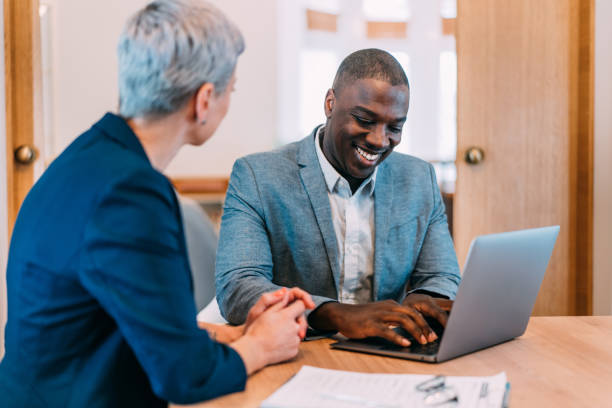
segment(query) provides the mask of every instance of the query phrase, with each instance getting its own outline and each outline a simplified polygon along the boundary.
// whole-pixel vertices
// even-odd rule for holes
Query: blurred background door
[[[454,239],[460,263],[464,262],[470,242],[477,235],[503,231],[560,224],[561,231],[535,307],[534,314],[553,315],[592,314],[593,158],[593,0],[525,0],[497,1],[493,7],[489,0],[459,0],[457,14],[458,105],[457,180],[454,201]]]
[[[44,169],[40,159],[41,149],[44,144],[42,140],[42,88],[40,40],[40,21],[38,0],[4,0],[5,67],[6,129],[7,196],[8,229],[10,235],[19,207],[33,183],[36,174],[40,175]]]

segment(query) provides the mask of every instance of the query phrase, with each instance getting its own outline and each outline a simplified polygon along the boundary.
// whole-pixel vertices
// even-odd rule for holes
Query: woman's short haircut
[[[237,27],[218,9],[205,1],[193,0],[156,0],[147,5],[129,19],[120,37],[118,45],[119,113],[126,118],[150,116],[160,116],[175,112],[181,108],[204,83],[213,83],[217,94],[224,92],[232,76],[239,56],[244,50],[244,39]]]

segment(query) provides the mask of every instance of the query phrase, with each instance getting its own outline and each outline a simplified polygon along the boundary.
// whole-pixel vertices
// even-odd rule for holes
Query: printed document
[[[479,377],[449,376],[441,378],[437,388],[424,391],[416,389],[418,385],[437,377],[432,375],[394,374],[374,374],[325,369],[304,365],[297,374],[262,403],[261,408],[357,408],[366,407],[375,408],[436,407],[503,407],[507,386],[507,380],[504,372],[491,376]]]

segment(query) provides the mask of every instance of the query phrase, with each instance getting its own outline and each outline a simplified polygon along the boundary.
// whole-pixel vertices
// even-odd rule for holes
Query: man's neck
[[[352,177],[344,172],[343,172],[341,168],[335,164],[333,160],[330,160],[331,154],[327,152],[327,150],[323,141],[325,134],[325,127],[322,127],[319,133],[319,145],[323,154],[325,158],[336,171],[348,182],[351,189],[351,193],[354,194],[358,190],[361,185],[366,179],[360,179]]]

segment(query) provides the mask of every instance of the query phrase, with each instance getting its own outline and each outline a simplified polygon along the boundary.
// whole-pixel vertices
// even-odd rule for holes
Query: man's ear
[[[328,89],[325,99],[324,104],[325,117],[329,119],[333,110],[335,102],[335,94],[333,89]]]
[[[209,113],[212,101],[214,94],[215,89],[213,83],[204,83],[197,91],[195,97],[195,102],[194,111],[195,119],[199,124],[204,124],[208,118]]]

